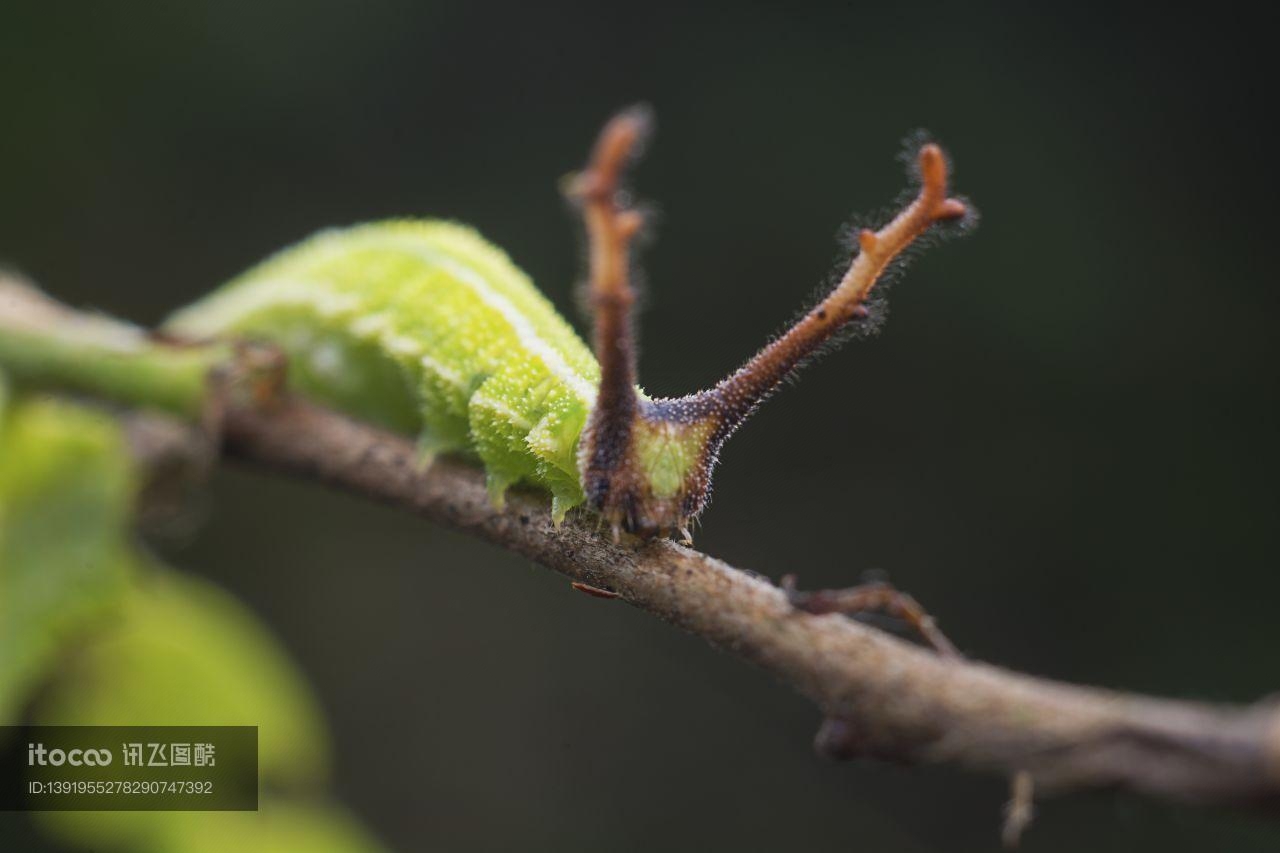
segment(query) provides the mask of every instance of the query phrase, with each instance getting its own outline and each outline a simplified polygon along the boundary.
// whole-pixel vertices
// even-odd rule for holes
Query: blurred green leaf
[[[318,787],[328,774],[329,750],[320,711],[302,678],[272,636],[241,603],[208,582],[150,566],[123,603],[119,623],[93,637],[68,664],[37,712],[40,723],[63,725],[258,725],[260,773],[265,782],[292,787]]]
[[[259,730],[260,809],[256,812],[41,812],[40,823],[67,842],[88,848],[171,853],[302,851],[373,851],[381,849],[347,813],[324,799],[331,752],[320,711],[305,682],[276,641],[244,606],[213,585],[152,565],[131,546],[128,530],[135,489],[130,456],[118,425],[105,415],[65,402],[42,398],[14,400],[0,375],[0,724],[14,720],[37,686],[48,685],[36,707],[35,722],[69,725],[256,725]]]
[[[132,504],[134,483],[122,435],[112,420],[86,409],[50,399],[35,399],[7,405],[0,414],[0,722],[12,721],[38,679],[66,640],[106,617],[118,603],[126,587],[130,567],[125,538],[126,520]]]
[[[64,725],[255,725],[259,727],[259,775],[264,793],[257,813],[205,812],[59,812],[44,814],[43,821],[54,832],[74,843],[126,850],[185,851],[359,851],[380,849],[342,813],[322,805],[321,793],[329,762],[329,748],[319,710],[307,687],[278,645],[241,603],[209,583],[156,568],[140,574],[140,582],[127,598],[118,625],[99,635],[78,654],[38,709],[40,723]],[[303,802],[281,800],[274,792],[289,793]]]

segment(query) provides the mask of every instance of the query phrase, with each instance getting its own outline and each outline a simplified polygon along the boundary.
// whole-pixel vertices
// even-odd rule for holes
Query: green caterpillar
[[[596,396],[599,368],[589,349],[508,257],[467,227],[445,222],[397,221],[325,231],[285,251],[170,319],[168,330],[197,337],[233,334],[270,339],[290,354],[290,382],[307,395],[397,431],[419,434],[424,452],[458,451],[475,453],[484,464],[495,500],[515,481],[533,481],[552,491],[557,517],[583,500],[573,452]]]
[[[486,470],[491,497],[498,503],[512,483],[532,483],[550,491],[555,521],[584,501],[613,527],[646,536],[686,531],[708,501],[712,468],[722,443],[782,381],[848,324],[867,319],[866,298],[886,267],[935,223],[972,219],[967,203],[947,196],[947,165],[939,147],[927,143],[918,150],[919,193],[882,229],[860,231],[854,259],[838,286],[794,325],[716,387],[680,398],[650,399],[636,386],[635,347],[631,326],[630,242],[643,224],[641,214],[620,204],[618,188],[623,168],[649,126],[646,112],[634,108],[618,115],[603,130],[587,168],[572,181],[568,191],[583,215],[589,241],[590,270],[588,295],[595,326],[594,354],[507,256],[465,226],[440,221],[393,221],[325,231],[281,253],[171,318],[165,331],[188,337],[243,336],[273,341],[290,356],[290,383],[299,391],[354,415],[420,438],[424,453],[457,452],[475,456]]]

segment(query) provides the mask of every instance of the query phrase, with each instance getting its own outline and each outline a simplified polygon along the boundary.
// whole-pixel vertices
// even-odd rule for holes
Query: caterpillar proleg
[[[686,531],[708,502],[712,471],[723,442],[777,386],[847,326],[867,319],[865,301],[887,267],[910,245],[940,222],[972,219],[968,204],[948,195],[947,161],[931,142],[915,151],[919,193],[884,227],[859,231],[852,261],[837,285],[796,323],[715,387],[678,398],[650,399],[636,384],[630,244],[644,222],[638,210],[624,206],[619,189],[622,171],[649,127],[648,111],[636,107],[616,115],[602,131],[586,168],[569,182],[567,192],[583,216],[589,244],[588,302],[594,323],[593,352],[507,256],[466,226],[444,221],[390,221],[326,230],[276,255],[168,320],[166,331],[189,337],[237,336],[272,341],[290,356],[289,383],[298,391],[361,418],[419,437],[424,453],[465,453],[483,465],[495,502],[516,482],[539,486],[550,492],[555,521],[584,502],[612,527],[646,537]]]

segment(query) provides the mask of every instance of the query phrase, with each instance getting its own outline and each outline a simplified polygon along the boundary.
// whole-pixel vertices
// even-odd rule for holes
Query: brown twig
[[[461,462],[443,458],[422,472],[411,442],[298,400],[274,408],[232,407],[225,415],[226,450],[242,462],[312,479],[402,508],[508,548],[585,585],[610,590],[624,600],[761,667],[814,701],[827,718],[839,721],[845,753],[909,761],[953,763],[1022,777],[1044,793],[1082,787],[1115,787],[1188,803],[1244,804],[1280,812],[1280,705],[1271,702],[1240,708],[1158,699],[1042,680],[976,662],[947,659],[839,615],[814,615],[794,608],[783,590],[708,556],[666,540],[613,542],[573,519],[556,528],[542,496],[516,493],[498,510],[489,502],[480,471]]]

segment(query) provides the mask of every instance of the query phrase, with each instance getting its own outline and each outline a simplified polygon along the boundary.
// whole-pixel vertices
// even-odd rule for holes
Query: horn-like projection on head
[[[588,304],[594,320],[593,346],[602,371],[598,396],[579,444],[579,471],[588,503],[613,527],[645,537],[679,531],[688,539],[688,527],[708,502],[712,471],[722,444],[781,383],[848,326],[868,319],[866,302],[874,286],[894,260],[937,223],[972,219],[969,204],[949,195],[947,160],[937,144],[923,143],[915,154],[920,190],[900,212],[878,230],[861,229],[850,266],[833,289],[790,328],[714,387],[678,398],[647,399],[636,388],[636,348],[632,317],[636,297],[630,279],[632,242],[644,223],[641,212],[624,206],[618,189],[622,173],[649,129],[648,110],[634,108],[614,116],[601,133],[586,169],[572,179],[567,193],[578,204],[585,223],[589,252]]]

